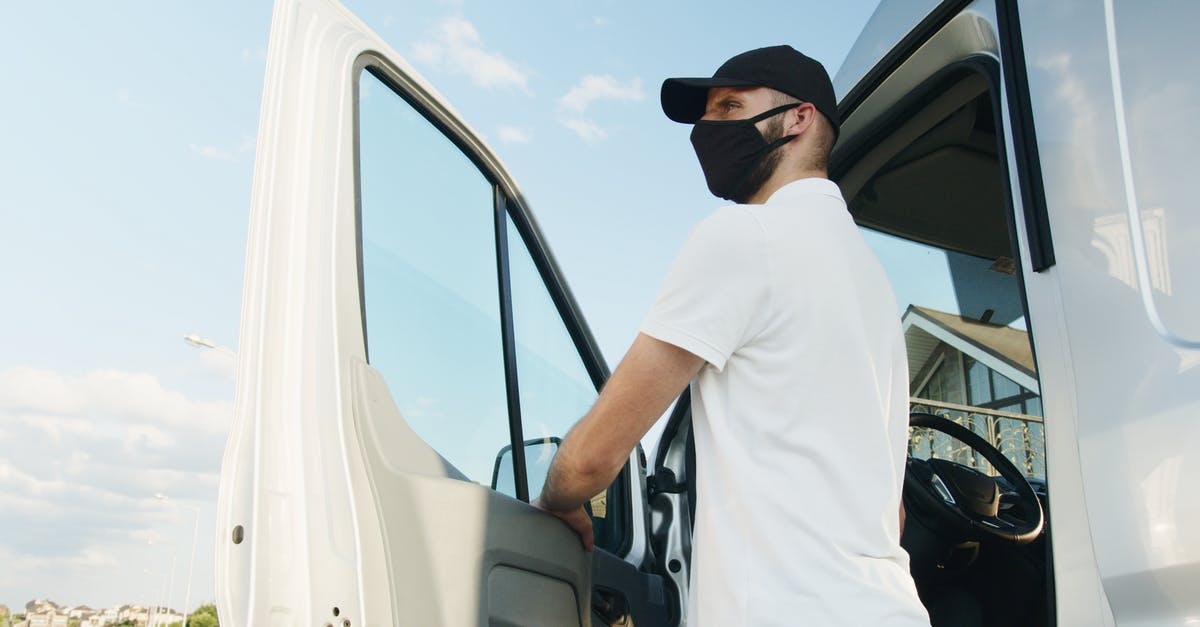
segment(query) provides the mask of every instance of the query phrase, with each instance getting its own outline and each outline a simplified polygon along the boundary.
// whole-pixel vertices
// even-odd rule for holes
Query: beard
[[[731,200],[740,204],[746,204],[774,174],[782,156],[778,147],[762,157],[744,179],[737,189]],[[763,133],[764,139],[768,145],[783,137],[784,133],[783,119],[776,117],[769,122]]]

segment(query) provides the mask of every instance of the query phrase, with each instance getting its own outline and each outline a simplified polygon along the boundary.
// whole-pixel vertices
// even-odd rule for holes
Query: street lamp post
[[[151,622],[152,610],[150,605],[153,601],[153,591],[147,596],[146,615],[146,619],[147,627],[150,627]],[[143,573],[149,576],[152,582],[155,574],[148,568],[143,568]],[[137,622],[136,617],[133,622]]]
[[[198,531],[199,509],[191,506],[182,506],[191,510],[194,516],[193,535],[193,539],[191,553],[189,561],[187,582],[185,587],[184,616],[183,627],[187,627],[190,617],[190,594],[193,570],[198,538]],[[154,498],[170,503],[174,507],[178,508],[180,505],[162,493],[157,493]]]
[[[155,606],[154,614],[158,617],[157,623],[162,621],[161,615],[165,607],[168,617],[170,613],[171,599],[173,593],[174,577],[177,561],[177,547],[172,542],[171,547],[171,552],[170,573],[167,579],[163,582],[164,586],[161,590]]]
[[[194,519],[193,540],[191,554],[189,561],[188,576],[185,591],[184,616],[183,627],[187,627],[190,617],[190,592],[192,580],[192,576],[198,536],[198,523],[199,513],[198,508],[191,508],[194,514]]]
[[[155,598],[153,607],[148,612],[147,627],[153,627],[155,622],[162,622],[159,615],[165,604],[168,608],[170,604],[170,597],[173,590],[173,583],[176,564],[177,552],[176,547],[173,543],[168,545],[171,547],[171,563],[168,577],[163,580],[158,594]],[[147,539],[147,545],[151,546],[155,545],[153,538]],[[146,572],[155,575],[147,569]]]
[[[183,341],[194,348],[207,349],[232,357],[236,357],[236,352],[229,348],[224,346],[218,345],[212,340],[196,334],[188,334],[183,336]]]
[[[183,627],[187,627],[190,617],[190,592],[192,576],[198,533],[198,523],[199,513],[197,508],[191,508],[195,514],[194,523],[192,553],[189,561],[187,585],[185,595]],[[209,349],[233,357],[237,355],[231,350],[223,346],[219,346],[211,340],[196,334],[188,334],[183,337],[184,341],[191,346],[204,349]]]
[[[190,345],[199,348],[203,348],[216,349],[217,347],[213,341],[195,334],[188,334],[183,337],[184,341]]]
[[[171,600],[173,593],[173,588],[177,554],[176,546],[172,545],[172,556],[171,569],[165,602],[169,612],[170,606],[172,605]]]

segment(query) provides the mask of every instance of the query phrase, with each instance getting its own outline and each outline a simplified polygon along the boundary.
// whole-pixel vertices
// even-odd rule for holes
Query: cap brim
[[[706,109],[708,90],[714,87],[751,87],[757,84],[748,81],[726,78],[673,78],[664,80],[661,91],[661,102],[663,110],[667,117],[676,122],[690,124],[694,123],[704,115]]]

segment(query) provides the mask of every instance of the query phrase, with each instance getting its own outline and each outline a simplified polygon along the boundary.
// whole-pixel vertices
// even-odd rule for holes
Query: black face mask
[[[796,136],[785,136],[768,143],[754,124],[798,106],[802,103],[790,103],[767,111],[751,118],[738,120],[697,120],[691,134],[691,140],[707,182],[709,190],[718,197],[739,202],[746,200],[758,190],[741,190],[758,165],[773,151],[792,140]]]

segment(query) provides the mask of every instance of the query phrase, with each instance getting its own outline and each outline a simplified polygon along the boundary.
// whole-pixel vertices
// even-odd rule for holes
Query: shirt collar
[[[798,201],[806,195],[822,195],[832,197],[845,204],[841,191],[837,184],[825,178],[814,177],[795,180],[783,186],[772,194],[767,200],[765,204],[790,204]]]

